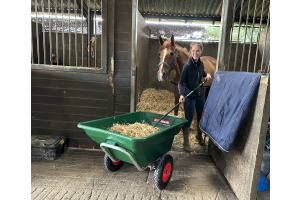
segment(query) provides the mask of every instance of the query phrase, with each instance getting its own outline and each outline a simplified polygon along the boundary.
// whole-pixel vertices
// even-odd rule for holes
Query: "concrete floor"
[[[169,154],[173,156],[174,166],[172,177],[166,189],[161,191],[155,188],[153,184],[153,178],[154,170],[147,169],[142,172],[138,171],[132,164],[125,163],[119,171],[115,172],[110,172],[106,170],[103,164],[104,153],[100,150],[91,150],[66,148],[64,154],[56,160],[52,161],[41,159],[31,159],[31,199],[37,200],[40,199],[79,199],[86,200],[101,199],[113,200],[121,199],[127,200],[131,199],[138,200],[143,200],[147,199],[152,200],[182,200],[196,200],[200,199],[207,200],[211,199],[228,200],[238,200],[222,173],[217,168],[210,157],[203,154],[203,149],[196,145],[193,147],[197,150],[192,153],[185,153],[179,142],[175,140],[172,149]],[[270,199],[270,191],[258,193],[258,200]]]

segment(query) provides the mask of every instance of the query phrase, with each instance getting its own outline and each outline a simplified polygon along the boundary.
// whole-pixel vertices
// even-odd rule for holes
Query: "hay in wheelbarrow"
[[[155,127],[152,126],[143,121],[142,123],[136,122],[133,124],[117,124],[119,123],[113,124],[113,126],[108,128],[107,130],[124,135],[136,138],[142,138],[150,135],[155,133],[159,131],[159,128]]]

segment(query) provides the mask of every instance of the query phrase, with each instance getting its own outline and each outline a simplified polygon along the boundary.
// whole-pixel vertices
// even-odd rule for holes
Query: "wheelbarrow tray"
[[[144,111],[135,112],[101,119],[79,123],[76,127],[82,128],[91,139],[100,144],[103,143],[121,147],[128,151],[138,164],[142,167],[147,167],[149,163],[153,162],[166,153],[170,150],[173,142],[174,136],[180,132],[182,125],[188,121],[176,116],[166,116],[157,126],[160,130],[153,134],[143,138],[135,138],[106,130],[115,123],[124,124],[133,124],[137,122],[141,123],[144,122],[150,125],[152,125],[163,115]],[[134,164],[128,156],[124,153],[120,151],[110,148],[104,148],[115,158],[129,163]]]

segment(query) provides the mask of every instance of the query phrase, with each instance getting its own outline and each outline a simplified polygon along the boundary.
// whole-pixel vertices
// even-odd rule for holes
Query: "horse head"
[[[176,68],[177,62],[178,54],[174,39],[174,37],[172,34],[171,39],[164,41],[159,35],[159,41],[160,45],[159,52],[160,61],[158,65],[159,67],[157,74],[158,79],[159,81],[163,81],[167,79],[171,71]]]

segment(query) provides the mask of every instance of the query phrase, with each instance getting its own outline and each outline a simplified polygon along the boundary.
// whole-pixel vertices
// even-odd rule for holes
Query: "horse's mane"
[[[182,51],[182,53],[186,54],[189,58],[190,55],[188,51],[184,46],[184,48],[180,46],[177,44],[176,45],[178,50],[181,51]]]

